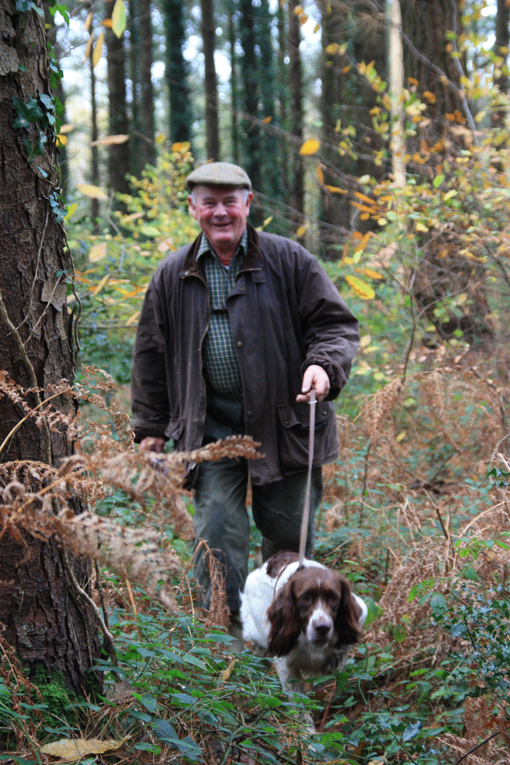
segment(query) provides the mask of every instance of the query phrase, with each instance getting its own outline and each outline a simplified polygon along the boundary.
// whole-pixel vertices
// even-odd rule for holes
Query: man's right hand
[[[163,453],[164,449],[165,439],[158,437],[145,437],[140,443],[140,451],[152,451],[158,453]]]

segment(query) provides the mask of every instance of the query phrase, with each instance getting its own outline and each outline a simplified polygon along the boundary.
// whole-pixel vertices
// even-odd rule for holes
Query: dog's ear
[[[341,591],[340,602],[335,623],[335,630],[338,636],[338,645],[349,645],[356,644],[359,640],[362,633],[359,624],[359,619],[361,615],[361,610],[353,596],[349,582],[343,577],[339,576],[339,586]]]
[[[292,582],[288,582],[280,590],[274,598],[267,612],[267,616],[270,623],[270,631],[268,641],[268,655],[278,657],[288,655],[298,642],[299,635],[301,630],[299,616],[293,593]]]

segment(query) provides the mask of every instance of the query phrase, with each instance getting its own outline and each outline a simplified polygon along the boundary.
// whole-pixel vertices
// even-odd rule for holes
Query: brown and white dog
[[[350,649],[358,642],[367,614],[366,603],[352,592],[349,582],[341,575],[312,560],[305,559],[300,570],[297,553],[280,552],[248,576],[241,598],[241,614],[244,641],[251,641],[257,654],[276,657],[276,668],[283,687],[289,697],[303,689],[302,682],[305,676],[329,674],[341,668],[346,662]],[[315,731],[311,716],[307,714],[302,717],[310,733]]]

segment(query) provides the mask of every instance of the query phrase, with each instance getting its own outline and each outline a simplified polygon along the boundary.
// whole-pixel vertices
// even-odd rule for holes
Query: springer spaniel
[[[241,616],[244,640],[252,642],[255,653],[276,657],[276,668],[284,690],[291,699],[295,690],[303,691],[303,676],[330,674],[343,666],[353,645],[358,642],[367,614],[366,603],[352,592],[349,582],[341,575],[312,560],[305,559],[300,570],[297,553],[281,552],[273,556],[260,568],[252,572],[247,578],[244,591],[241,595]],[[315,731],[312,717],[308,714],[301,716],[311,734]]]

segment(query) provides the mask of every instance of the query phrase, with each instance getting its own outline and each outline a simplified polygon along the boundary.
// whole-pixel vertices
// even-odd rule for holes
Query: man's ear
[[[246,203],[247,215],[249,214],[251,203],[253,199],[253,192],[249,191],[248,198],[247,196]]]
[[[189,195],[188,198],[189,210],[190,208],[191,213],[195,220],[197,219],[197,212],[196,207],[193,202],[191,195]]]

